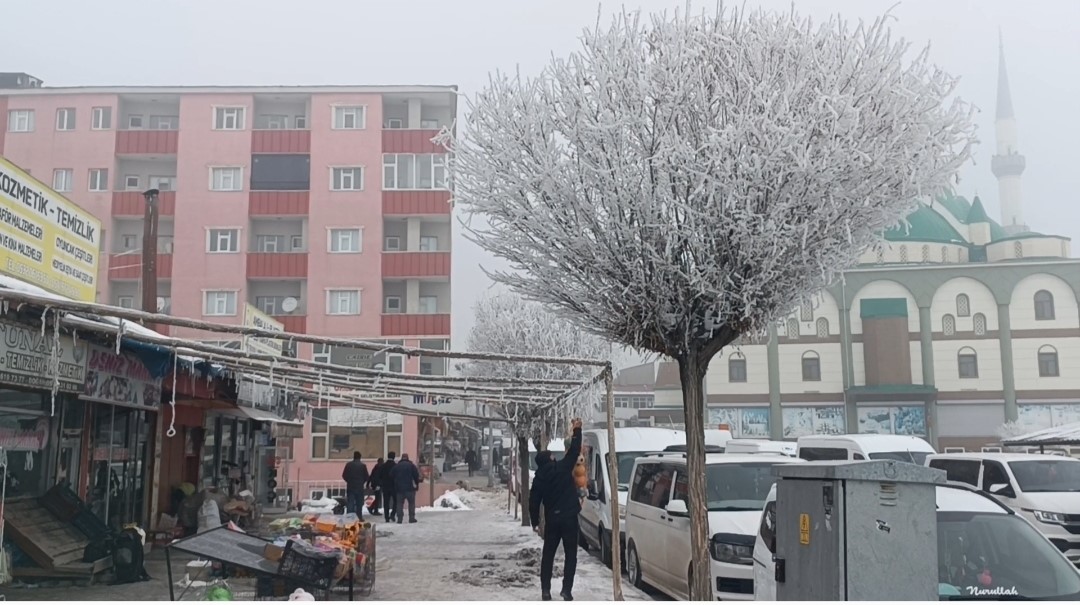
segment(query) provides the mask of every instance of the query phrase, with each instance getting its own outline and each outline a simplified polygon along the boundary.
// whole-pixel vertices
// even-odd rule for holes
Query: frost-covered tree
[[[768,324],[832,281],[924,198],[944,188],[969,155],[973,137],[969,106],[952,98],[956,80],[930,64],[926,52],[908,54],[909,44],[891,37],[883,19],[853,28],[836,19],[817,25],[795,14],[722,10],[706,16],[617,17],[611,27],[585,32],[581,50],[564,59],[556,59],[534,78],[497,73],[470,102],[466,138],[447,142],[454,152],[455,201],[486,220],[470,227],[470,237],[512,266],[492,276],[527,298],[543,302],[594,333],[638,349],[662,353],[679,362],[688,437],[692,541],[691,598],[710,600],[704,463],[702,382],[711,359],[740,334],[761,335]]]
[[[478,352],[600,360],[608,359],[612,353],[610,343],[555,316],[538,304],[507,291],[486,295],[474,306],[474,325],[468,337],[468,350]],[[530,522],[527,503],[529,495],[529,440],[536,442],[538,451],[546,447],[541,438],[545,435],[555,436],[557,430],[565,430],[570,418],[584,415],[595,402],[589,389],[575,397],[569,398],[557,405],[545,406],[515,401],[510,397],[503,404],[489,404],[508,422],[515,437],[519,467],[522,503],[522,524],[527,527]],[[547,364],[484,360],[468,362],[460,367],[463,375],[540,380],[545,379],[587,382],[597,374],[598,367],[566,364]]]

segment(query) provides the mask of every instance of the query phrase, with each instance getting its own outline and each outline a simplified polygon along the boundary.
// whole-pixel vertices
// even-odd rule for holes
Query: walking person
[[[392,451],[388,453],[387,459],[380,469],[380,474],[379,479],[382,489],[384,518],[386,522],[391,522],[395,516],[396,504],[396,496],[394,488],[394,483],[392,475],[396,464],[395,457],[396,453]]]
[[[395,516],[398,524],[403,523],[403,510],[405,502],[408,502],[409,523],[416,523],[415,504],[416,492],[421,482],[419,471],[409,458],[408,454],[403,453],[400,460],[393,469],[392,476],[396,498],[395,503]]]
[[[382,493],[380,475],[385,460],[380,456],[372,469],[368,481],[368,487],[371,491],[373,495],[372,505],[368,509],[371,514],[376,515],[380,515],[381,497]]]
[[[468,473],[468,477],[473,477],[476,465],[476,452],[470,449],[466,452],[465,457],[465,461],[467,465]]]
[[[362,521],[365,499],[365,488],[369,482],[370,476],[367,468],[362,459],[362,454],[357,450],[353,455],[353,459],[345,465],[342,476],[346,484],[346,512],[355,513]]]
[[[562,590],[559,595],[566,601],[573,601],[572,592],[577,560],[578,540],[580,533],[578,516],[581,509],[578,491],[573,475],[573,470],[581,450],[582,434],[582,421],[575,418],[572,422],[573,433],[569,449],[561,460],[553,462],[551,451],[544,450],[537,453],[535,459],[537,468],[530,495],[530,518],[534,531],[539,532],[541,505],[544,511],[544,540],[541,562],[541,582],[542,600],[551,601],[551,584],[555,554],[561,542],[565,558]]]

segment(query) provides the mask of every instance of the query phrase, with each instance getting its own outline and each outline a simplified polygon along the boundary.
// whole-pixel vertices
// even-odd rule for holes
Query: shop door
[[[100,404],[96,404],[93,414],[89,504],[94,513],[112,528],[119,529],[126,523],[136,522],[144,525],[145,495],[148,472],[148,442],[155,415],[144,410]]]

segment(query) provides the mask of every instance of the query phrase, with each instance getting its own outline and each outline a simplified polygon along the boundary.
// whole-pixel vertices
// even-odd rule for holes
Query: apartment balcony
[[[176,155],[178,147],[178,130],[159,130],[116,130],[116,155]]]
[[[435,143],[431,140],[441,132],[437,129],[402,129],[392,128],[382,130],[382,149],[384,153],[414,153],[419,154],[446,153],[446,149],[441,145]]]
[[[248,279],[305,279],[308,274],[308,253],[248,253],[246,273]]]
[[[110,280],[137,280],[141,278],[142,270],[142,258],[141,253],[135,252],[114,253],[109,256],[109,265],[108,276]],[[173,255],[160,253],[157,256],[157,278],[162,279],[171,279],[173,260]]]
[[[451,316],[447,314],[385,314],[381,315],[382,336],[446,336],[450,334]]]
[[[382,252],[382,277],[387,278],[413,278],[436,277],[449,277],[451,269],[451,252]]]
[[[272,317],[277,321],[281,322],[284,326],[284,331],[292,333],[306,333],[306,315],[288,315],[278,316],[276,315]]]
[[[383,214],[403,216],[416,215],[447,215],[451,213],[450,190],[434,189],[432,190],[406,190],[398,191],[384,190],[382,195],[383,203]]]
[[[112,197],[112,216],[144,216],[146,203],[142,191],[114,191]],[[175,191],[161,191],[158,198],[159,216],[173,216],[175,212],[176,195]]]
[[[259,130],[252,130],[252,153],[310,153],[311,143],[311,131],[304,129],[269,129]]]
[[[249,195],[249,216],[302,216],[308,214],[310,191],[251,191]]]

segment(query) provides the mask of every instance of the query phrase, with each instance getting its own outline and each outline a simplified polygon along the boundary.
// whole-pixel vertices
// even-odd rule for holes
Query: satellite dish
[[[298,300],[293,297],[287,297],[281,302],[282,310],[287,313],[291,313],[298,308]]]
[[[167,302],[166,298],[162,297],[158,297],[156,301],[156,311],[160,313],[165,311],[167,307]]]

